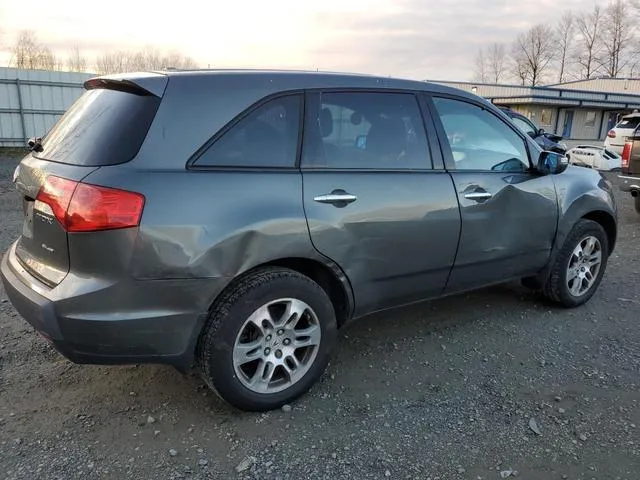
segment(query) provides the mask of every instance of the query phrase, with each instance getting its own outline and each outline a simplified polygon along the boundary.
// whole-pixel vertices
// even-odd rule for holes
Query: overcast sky
[[[133,49],[152,46],[165,51],[178,51],[192,57],[204,67],[254,67],[320,69],[380,74],[420,79],[470,80],[473,75],[475,56],[478,48],[496,42],[511,42],[517,34],[537,23],[553,21],[561,15],[557,8],[581,11],[593,9],[594,0],[409,0],[245,0],[183,0],[164,3],[138,0],[99,2],[72,0],[0,0],[0,26],[4,66],[8,60],[8,51],[16,33],[23,29],[31,29],[58,54],[65,56],[71,45],[78,43],[88,58],[110,49]]]

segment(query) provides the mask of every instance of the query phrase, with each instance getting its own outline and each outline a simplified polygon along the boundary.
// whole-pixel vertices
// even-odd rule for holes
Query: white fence
[[[94,75],[81,73],[15,69],[11,68],[0,68],[0,147],[24,147],[28,138],[41,136],[45,134],[83,92],[83,82]]]

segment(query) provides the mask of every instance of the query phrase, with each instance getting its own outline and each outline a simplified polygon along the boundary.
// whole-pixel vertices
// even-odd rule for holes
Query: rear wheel
[[[240,280],[221,296],[213,308],[198,345],[197,360],[200,371],[206,382],[225,400],[240,409],[257,411],[273,409],[293,400],[307,391],[317,380],[325,370],[336,336],[336,320],[333,306],[326,292],[308,277],[288,269],[268,268],[254,273]]]
[[[604,274],[608,257],[608,241],[606,233],[601,225],[591,220],[581,219],[571,230],[557,256],[549,277],[543,287],[543,293],[549,299],[566,307],[576,307],[588,301],[597,289]]]

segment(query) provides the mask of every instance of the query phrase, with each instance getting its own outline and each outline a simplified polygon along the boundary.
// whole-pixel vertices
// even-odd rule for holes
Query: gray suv
[[[2,277],[9,299],[25,319],[64,355],[74,362],[100,364],[165,363],[187,372],[194,366],[213,389],[238,409],[263,410],[279,407],[307,391],[325,370],[339,328],[351,320],[378,311],[520,278],[558,304],[572,308],[585,302],[596,292],[616,240],[616,210],[610,185],[597,171],[569,166],[561,155],[543,151],[498,109],[474,95],[439,85],[370,76],[294,72],[224,71],[172,71],[98,77],[85,82],[86,91],[44,138],[31,141],[32,151],[20,163],[13,177],[25,211],[21,235],[2,259]]]

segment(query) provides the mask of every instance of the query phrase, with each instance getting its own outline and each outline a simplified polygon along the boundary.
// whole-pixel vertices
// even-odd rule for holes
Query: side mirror
[[[543,151],[538,158],[537,169],[540,173],[547,174],[558,174],[563,172],[569,164],[568,158],[563,154],[550,151]]]

